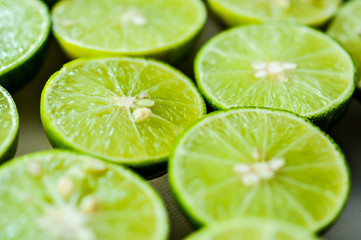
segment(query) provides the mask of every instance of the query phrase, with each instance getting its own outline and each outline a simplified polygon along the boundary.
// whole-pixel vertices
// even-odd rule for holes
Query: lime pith
[[[234,219],[213,224],[193,234],[186,238],[186,240],[232,240],[236,239],[257,240],[265,240],[263,239],[272,240],[316,240],[320,238],[318,238],[308,230],[301,228],[295,225],[274,221],[268,221],[263,219],[251,218],[238,218]]]
[[[347,3],[339,10],[334,19],[331,23],[327,31],[328,34],[333,37],[337,40],[349,51],[352,56],[359,71],[361,68],[361,59],[360,55],[361,49],[361,30],[361,18],[359,14],[361,10],[361,1],[351,1]],[[361,90],[361,85],[359,81],[360,75],[358,70],[358,82],[357,89]]]
[[[101,1],[95,0],[80,0],[76,1],[61,1],[57,3],[52,12],[54,24],[53,29],[55,35],[63,48],[71,58],[85,57],[124,56],[141,56],[153,57],[171,62],[175,62],[184,56],[193,44],[204,25],[206,20],[206,10],[204,4],[199,0],[155,0],[151,1],[143,0],[105,0]]]
[[[177,144],[171,157],[169,169],[171,187],[177,199],[184,210],[195,224],[204,225],[237,217],[256,217],[293,223],[317,232],[329,225],[339,214],[347,198],[350,184],[348,170],[343,154],[334,142],[314,125],[291,113],[277,110],[251,108],[237,109],[217,112],[205,117],[183,134]]]
[[[336,11],[341,4],[342,0],[272,0],[260,0],[256,1],[242,0],[208,0],[210,7],[227,25],[232,26],[249,23],[253,23],[266,22],[270,20],[280,20],[294,22],[312,26],[318,26],[326,22]]]
[[[0,163],[13,157],[16,151],[17,145],[17,140],[19,125],[19,120],[17,111],[16,106],[13,100],[10,95],[5,89],[0,86]]]
[[[43,125],[50,140],[55,147],[63,147],[72,149],[99,157],[103,159],[137,168],[153,168],[157,164],[165,164],[174,142],[182,130],[201,117],[206,112],[203,100],[192,82],[182,74],[169,66],[152,60],[125,58],[106,58],[104,59],[89,59],[77,60],[67,64],[57,73],[53,75],[44,88],[41,101],[41,116]]]
[[[160,198],[148,184],[130,171],[116,165],[108,164],[96,159],[86,156],[64,151],[54,150],[22,156],[5,164],[0,169],[0,182],[2,187],[0,191],[0,208],[2,213],[0,217],[0,238],[6,240],[14,239],[23,240],[34,239],[41,240],[54,239],[87,240],[106,239],[111,240],[119,239],[166,240],[168,231],[168,222],[165,208]]]
[[[0,0],[0,26],[1,30],[0,39],[0,85],[11,91],[18,89],[29,81],[40,67],[45,54],[47,40],[50,28],[50,17],[46,5],[42,2],[38,0],[12,0],[14,1]]]
[[[206,44],[198,54],[195,65],[195,71],[197,82],[199,87],[210,104],[217,109],[225,109],[233,107],[243,107],[247,106],[264,107],[287,110],[294,112],[308,118],[322,128],[327,128],[336,122],[347,108],[355,87],[355,68],[352,60],[346,51],[339,45],[325,34],[301,25],[281,23],[250,25],[233,29],[217,35]]]

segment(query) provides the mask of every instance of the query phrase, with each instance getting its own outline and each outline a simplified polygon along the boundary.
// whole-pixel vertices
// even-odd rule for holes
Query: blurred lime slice
[[[7,163],[0,168],[0,182],[1,186],[0,193],[0,239],[5,240],[15,239],[20,240],[34,239],[39,240],[59,239],[76,240],[94,240],[101,239],[114,240],[127,239],[152,240],[167,240],[168,222],[165,208],[160,198],[146,182],[128,170],[121,167],[106,163],[88,156],[56,150],[22,156]]]
[[[123,58],[104,58],[106,59],[77,60],[67,64],[57,73],[53,75],[44,88],[41,101],[41,116],[46,133],[54,146],[72,149],[99,157],[106,160],[137,168],[144,175],[151,175],[159,170],[165,170],[166,161],[169,155],[175,140],[185,128],[198,119],[204,114],[205,108],[203,100],[192,82],[182,74],[169,66],[155,61],[141,59]]]
[[[44,3],[38,0],[0,0],[0,85],[11,91],[17,89],[27,83],[34,75],[41,65],[45,52],[45,45],[48,37],[50,26],[50,19],[47,7]]]
[[[203,3],[199,0],[130,0],[78,0],[76,1],[61,1],[55,5],[52,14],[54,25],[53,27],[54,33],[66,53],[72,58],[102,56],[148,56],[174,62],[180,59],[189,50],[206,21],[206,10]]]
[[[204,225],[237,217],[256,217],[290,223],[315,231],[323,229],[335,220],[345,203],[350,186],[348,169],[343,155],[338,146],[324,133],[312,124],[293,114],[285,111],[251,108],[237,109],[217,112],[207,116],[185,132],[179,140],[172,155],[169,168],[170,184],[176,198],[184,210],[194,223],[198,225]]]
[[[266,22],[272,20],[280,20],[300,23],[311,26],[318,26],[326,22],[336,11],[341,4],[342,0],[250,0],[208,0],[211,8],[227,25],[232,26],[248,23]]]

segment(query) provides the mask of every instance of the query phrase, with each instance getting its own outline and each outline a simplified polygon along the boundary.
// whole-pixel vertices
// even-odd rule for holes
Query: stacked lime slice
[[[247,23],[265,22],[271,20],[282,20],[300,23],[312,26],[318,26],[326,22],[336,11],[343,0],[251,0],[208,0],[211,8],[227,25],[232,26]]]
[[[199,0],[130,0],[78,0],[76,1],[60,1],[53,10],[54,33],[61,45],[70,57],[75,58],[82,57],[105,56],[149,56],[167,60],[173,62],[179,60],[189,50],[206,21],[206,11],[203,3]]]
[[[329,225],[339,214],[347,198],[350,185],[348,170],[344,157],[337,145],[327,136],[312,124],[293,114],[284,111],[253,108],[237,109],[217,112],[209,115],[185,132],[178,142],[171,158],[170,165],[170,184],[181,206],[191,219],[198,225],[202,225],[239,217],[256,217],[272,220],[277,220],[295,224],[309,229],[313,231],[318,231]]]
[[[222,33],[216,36],[207,43],[198,54],[195,65],[195,71],[198,84],[201,90],[211,105],[218,109],[247,106],[266,107],[287,110],[294,112],[310,119],[322,128],[327,128],[337,121],[346,109],[355,88],[355,70],[352,60],[346,51],[328,36],[320,32],[304,26],[292,24],[273,24],[250,25],[233,29]]]
[[[205,111],[205,106],[203,100],[192,82],[182,74],[174,69],[164,64],[149,60],[125,58],[104,58],[106,59],[77,60],[67,64],[48,81],[43,92],[41,102],[41,116],[46,133],[54,146],[68,148],[93,155],[106,160],[127,165],[136,168],[146,175],[156,172],[158,167],[163,168],[175,140],[184,129],[203,115]]]
[[[350,1],[343,6],[337,14],[335,18],[328,28],[328,34],[338,40],[351,54],[356,64],[358,70],[361,70],[361,18],[360,14],[361,8],[361,1]],[[357,87],[361,91],[361,84],[359,83]],[[358,81],[361,75],[358,74]]]
[[[294,225],[273,221],[268,221],[260,219],[254,218],[239,218],[241,219],[236,219],[213,224],[191,235],[185,240],[234,240],[238,239],[251,240],[265,240],[263,239],[272,240],[315,240],[319,239],[310,232],[304,229]]]
[[[47,7],[44,3],[39,0],[0,0],[0,85],[10,90],[14,90],[22,86],[32,78],[41,65],[44,55],[46,41],[49,33],[50,25],[50,19]]]
[[[9,93],[5,89],[0,86],[0,163],[5,160],[6,160],[14,156],[16,150],[17,144],[17,138],[19,126],[19,122],[17,110],[14,102]]]
[[[94,240],[99,239],[116,240],[123,239],[156,240],[165,240],[168,232],[168,222],[164,206],[159,197],[147,183],[131,172],[119,166],[111,165],[90,157],[63,151],[54,150],[24,156],[8,163],[0,168],[0,182],[1,186],[0,193],[0,239],[5,240],[15,239],[20,240],[34,239],[39,240],[57,239],[80,240]]]

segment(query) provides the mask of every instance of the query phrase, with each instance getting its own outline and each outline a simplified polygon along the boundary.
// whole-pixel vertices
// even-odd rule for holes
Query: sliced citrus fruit
[[[352,60],[346,51],[325,34],[301,25],[283,23],[250,25],[237,28],[227,31],[216,36],[207,43],[198,54],[195,65],[195,73],[198,84],[205,97],[214,108],[221,109],[249,106],[273,108],[287,110],[294,112],[308,118],[322,128],[327,128],[338,120],[347,107],[355,87],[355,69]]]
[[[251,240],[265,240],[263,239],[272,240],[319,240],[316,236],[309,231],[296,225],[290,224],[274,221],[268,221],[263,219],[251,218],[239,218],[241,219],[236,219],[215,223],[197,232],[186,238],[186,240],[234,240],[238,239]]]
[[[343,0],[257,0],[253,1],[245,0],[208,0],[211,8],[227,25],[232,26],[248,23],[252,23],[263,22],[271,20],[281,20],[295,22],[312,26],[318,26],[326,22],[337,10]]]
[[[171,157],[169,170],[171,186],[177,199],[190,218],[198,225],[202,225],[238,217],[257,217],[288,222],[316,231],[321,230],[335,220],[344,205],[347,198],[350,184],[348,171],[343,154],[334,142],[325,134],[311,123],[291,113],[277,110],[252,108],[237,109],[217,112],[208,116],[186,131],[179,140]]]
[[[205,111],[205,106],[203,100],[192,82],[182,74],[174,69],[164,64],[149,60],[125,58],[104,58],[106,59],[77,60],[67,64],[57,73],[53,75],[44,88],[41,101],[41,117],[47,134],[54,147],[64,147],[87,153],[114,162],[123,164],[140,169],[141,168],[150,173],[152,169],[145,168],[157,168],[157,164],[164,165],[169,155],[175,139],[189,125],[201,117]]]
[[[0,238],[4,240],[16,239],[21,240],[35,239],[40,240],[56,239],[79,240],[95,240],[99,239],[116,240],[122,239],[157,240],[166,240],[168,231],[168,222],[165,208],[160,198],[146,182],[131,172],[119,166],[108,164],[99,160],[86,156],[58,150],[49,151],[31,154],[12,160],[0,168],[0,209],[1,213],[0,220]]]
[[[72,58],[102,56],[148,56],[174,62],[181,58],[190,48],[206,21],[206,11],[203,3],[199,0],[130,0],[80,0],[76,1],[60,1],[55,7],[52,12],[54,24],[53,28],[54,33],[61,45],[68,55]]]
[[[14,156],[17,146],[17,140],[19,125],[19,120],[17,110],[14,101],[10,95],[5,89],[0,86],[0,163]]]
[[[337,14],[333,21],[331,23],[327,31],[327,33],[333,37],[337,40],[349,51],[352,56],[354,60],[358,70],[361,70],[361,18],[360,14],[361,8],[361,1],[350,1],[343,6]],[[358,90],[361,90],[361,83],[359,83],[357,87]],[[358,71],[358,82],[360,78],[360,71]]]
[[[9,90],[15,90],[28,82],[40,67],[45,53],[46,41],[48,37],[50,26],[50,17],[46,5],[42,2],[38,0],[0,0],[0,74],[0,85]]]

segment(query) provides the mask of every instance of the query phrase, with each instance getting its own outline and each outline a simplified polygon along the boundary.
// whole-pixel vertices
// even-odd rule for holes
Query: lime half
[[[170,161],[170,183],[177,199],[190,218],[198,225],[202,225],[238,217],[258,217],[271,220],[277,220],[292,223],[316,231],[320,230],[329,225],[337,217],[346,201],[350,185],[348,170],[344,157],[337,145],[327,136],[323,132],[307,121],[291,113],[282,111],[253,108],[237,109],[217,112],[204,118],[182,135],[176,146]]]
[[[119,166],[111,165],[90,157],[64,151],[53,150],[23,156],[11,161],[0,168],[0,182],[1,186],[0,193],[0,239],[5,240],[15,239],[20,240],[34,239],[39,240],[59,239],[76,240],[99,240],[103,239],[112,240],[130,239],[145,240],[166,240],[168,231],[168,222],[165,208],[160,198],[148,184],[130,171]]]
[[[306,230],[295,225],[273,221],[269,221],[261,219],[253,218],[239,218],[241,219],[236,219],[213,224],[189,236],[186,240],[239,240],[237,239],[246,240],[317,240],[319,239],[310,232]]]
[[[336,11],[341,4],[342,0],[208,0],[211,8],[227,25],[232,26],[248,23],[266,22],[270,20],[282,20],[294,22],[312,26],[318,26],[326,22]]]
[[[292,24],[271,24],[250,25],[233,29],[217,35],[204,46],[197,57],[195,65],[196,79],[201,90],[211,105],[218,109],[249,106],[273,108],[292,111],[310,119],[322,128],[326,128],[338,120],[347,107],[355,87],[355,70],[352,60],[346,51],[325,34],[304,26]]]
[[[9,93],[5,89],[0,86],[0,163],[5,160],[7,160],[14,156],[17,146],[17,140],[19,125],[19,120],[17,110],[14,102]]]
[[[330,35],[336,39],[349,51],[353,58],[356,64],[358,71],[358,82],[360,78],[361,62],[361,15],[359,14],[361,10],[361,1],[354,0],[347,3],[343,6],[337,14],[335,18],[330,25],[327,32]],[[361,91],[361,83],[359,83],[357,87]]]
[[[0,85],[9,90],[14,90],[22,86],[29,81],[40,67],[45,53],[45,44],[48,37],[50,26],[50,19],[47,7],[44,3],[38,0],[0,0]]]
[[[55,35],[63,48],[71,58],[85,57],[110,56],[149,56],[173,62],[177,61],[189,50],[206,21],[206,10],[203,3],[199,0],[119,0],[78,0],[76,1],[60,1],[55,7],[52,12],[54,24],[53,29]]]
[[[142,59],[120,58],[105,58],[107,59],[77,60],[67,64],[57,73],[53,75],[46,85],[42,95],[41,104],[41,116],[45,130],[50,140],[55,147],[63,147],[72,149],[99,157],[103,159],[137,168],[144,168],[146,174],[152,172],[151,168],[156,168],[156,164],[165,164],[175,140],[186,127],[201,117],[205,111],[205,106],[203,100],[192,82],[182,74],[174,69],[162,63]]]

